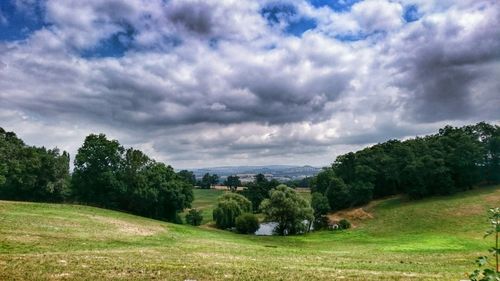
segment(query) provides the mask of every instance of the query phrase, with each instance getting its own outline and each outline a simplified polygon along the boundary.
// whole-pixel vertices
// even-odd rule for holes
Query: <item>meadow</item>
[[[347,231],[320,231],[301,236],[286,237],[241,235],[211,228],[208,224],[213,204],[222,191],[196,190],[194,206],[203,209],[205,226],[197,227],[167,223],[119,212],[79,205],[35,203],[0,201],[0,280],[142,280],[146,279],[167,280],[460,280],[475,268],[474,258],[485,254],[492,241],[483,239],[483,231],[487,226],[486,209],[500,205],[500,185],[473,190],[447,197],[434,197],[418,201],[410,201],[397,197],[377,201],[364,208],[374,218],[354,221],[356,227]]]

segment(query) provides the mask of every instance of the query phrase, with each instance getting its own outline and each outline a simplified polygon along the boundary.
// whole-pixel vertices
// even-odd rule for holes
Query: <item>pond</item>
[[[274,228],[279,224],[275,222],[268,222],[266,223],[261,223],[258,230],[255,233],[255,235],[264,235],[266,236],[273,235],[273,232]]]
[[[274,228],[279,224],[276,222],[267,222],[265,223],[261,223],[258,230],[253,234],[257,235],[268,236],[273,235],[273,232]],[[307,225],[309,224],[309,223],[306,219],[303,223]],[[312,224],[309,230],[312,231],[313,229]]]

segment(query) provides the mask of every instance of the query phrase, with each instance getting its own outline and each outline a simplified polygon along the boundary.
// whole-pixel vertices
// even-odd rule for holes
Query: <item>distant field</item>
[[[203,214],[203,218],[202,225],[212,221],[212,213],[213,209],[218,197],[229,191],[210,189],[193,189],[195,199],[192,204],[192,208],[196,208],[202,210]],[[180,216],[184,219],[187,210]]]
[[[217,198],[226,192],[230,192],[219,187],[219,189],[193,189],[195,199],[192,204],[192,208],[196,208],[202,210],[203,214],[203,219],[202,224],[206,224],[212,221],[212,213],[215,203],[216,205]],[[310,193],[309,189],[302,188],[298,190],[299,194],[306,200],[310,201]],[[184,219],[187,212],[187,210],[180,215]]]
[[[500,185],[471,191],[448,197],[440,197],[406,203],[397,198],[379,201],[368,209],[374,218],[359,222],[357,228],[343,232],[318,232],[303,236],[287,237],[269,237],[240,235],[214,229],[171,224],[103,209],[74,205],[8,202],[0,200],[0,280],[100,280],[104,279],[125,280],[183,280],[187,279],[198,280],[455,280],[464,279],[464,274],[474,269],[473,259],[485,254],[490,242],[481,238],[487,223],[485,216],[487,208],[500,205]],[[208,212],[211,200],[218,195],[199,190],[196,194],[201,195],[194,204]]]

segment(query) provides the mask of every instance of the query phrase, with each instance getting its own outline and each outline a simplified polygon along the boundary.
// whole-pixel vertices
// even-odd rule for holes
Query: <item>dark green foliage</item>
[[[121,161],[125,149],[115,140],[107,140],[104,134],[97,135],[92,134],[87,136],[82,147],[80,147],[74,161],[74,168],[72,182],[73,193],[78,201],[82,202],[95,204],[104,207],[118,208],[121,193],[125,191],[125,187],[121,186],[123,182],[118,179]]]
[[[287,186],[294,188],[300,187],[301,188],[309,188],[310,186],[311,180],[314,178],[312,177],[306,177],[304,178],[295,180],[291,180],[287,182],[286,183]]]
[[[351,228],[351,223],[346,219],[341,219],[338,224],[339,225],[339,229],[347,229]]]
[[[154,161],[140,151],[132,148],[126,150],[115,140],[107,140],[104,134],[96,135],[92,134],[86,138],[75,159],[75,166],[72,181],[73,192],[76,199],[80,202],[107,208],[117,209],[148,217],[176,222],[181,221],[177,213],[190,206],[193,199],[192,185],[176,174],[172,167]]]
[[[235,225],[237,232],[243,234],[252,234],[256,232],[259,228],[259,223],[258,219],[254,214],[250,213],[244,213],[242,214],[236,218]]]
[[[225,229],[235,227],[235,222],[237,217],[244,213],[252,212],[251,202],[243,196],[235,193],[226,193],[218,198],[217,204],[213,211],[213,218],[218,228]]]
[[[246,198],[252,202],[252,207],[254,211],[257,211],[263,199],[269,198],[269,193],[271,190],[279,185],[279,182],[275,180],[267,180],[263,174],[257,174],[254,181],[248,184],[246,188],[242,193]]]
[[[202,178],[197,184],[200,188],[205,189],[210,189],[211,187],[211,177],[209,173],[206,173]]]
[[[500,127],[496,125],[490,125],[483,122],[475,125],[458,128],[447,126],[439,130],[438,134],[408,140],[403,142],[396,140],[392,140],[366,148],[357,152],[340,155],[331,166],[323,169],[311,182],[311,188],[313,192],[320,192],[327,197],[332,210],[336,210],[364,204],[375,198],[404,193],[415,199],[438,195],[447,195],[469,189],[480,183],[500,183]]]
[[[214,186],[218,184],[219,184],[220,177],[216,174],[212,174],[214,175],[211,175],[210,182],[212,186]]]
[[[313,214],[313,210],[308,202],[303,198],[294,190],[284,185],[278,185],[275,189],[271,190],[269,198],[263,200],[260,206],[261,211],[265,216],[265,220],[275,222],[278,224],[274,230],[275,233],[279,235],[290,235],[303,233],[307,232],[309,225],[305,221],[312,222],[314,218]]]
[[[69,185],[69,154],[64,151],[61,155],[57,148],[50,149],[28,146],[12,132],[7,132],[0,127],[0,199],[32,201],[55,202],[60,202],[68,198],[70,194]]]
[[[335,173],[334,173],[333,169],[329,168],[323,168],[323,170],[314,177],[311,183],[311,192],[317,192],[322,193],[324,194],[327,190],[331,183],[336,177]]]
[[[330,208],[328,200],[323,194],[318,192],[313,192],[311,198],[311,207],[313,208],[314,212],[314,223],[313,221],[314,229],[317,230],[322,229],[327,227],[328,225],[328,217],[326,216]]]
[[[194,226],[199,226],[203,220],[202,211],[197,209],[190,209],[188,213],[186,214],[185,218],[187,223]]]
[[[212,174],[206,173],[198,184],[202,189],[209,189],[213,186],[219,183],[219,176],[216,174],[210,175]]]
[[[351,206],[357,206],[365,204],[371,201],[373,197],[373,185],[371,182],[363,181],[355,181],[349,185],[349,192],[350,202]]]
[[[185,170],[181,170],[181,171],[177,173],[179,177],[179,178],[192,185],[196,185],[196,179],[194,173],[191,171]]]
[[[347,186],[342,179],[337,177],[333,176],[327,186],[325,194],[329,202],[329,204],[332,210],[337,210],[349,207],[351,206],[350,197],[351,197]],[[330,171],[326,171],[327,173],[331,173]]]
[[[230,177],[229,175],[224,183],[224,185],[228,187],[233,192],[237,190],[237,187],[241,185],[241,183],[238,176],[234,175],[231,175]]]

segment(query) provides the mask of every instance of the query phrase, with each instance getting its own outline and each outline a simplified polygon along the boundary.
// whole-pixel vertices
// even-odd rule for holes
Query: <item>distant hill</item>
[[[259,173],[267,175],[269,178],[273,178],[284,181],[294,179],[301,179],[301,178],[314,176],[321,171],[321,168],[309,166],[309,165],[304,166],[284,165],[269,165],[265,166],[227,166],[221,167],[201,168],[192,170],[197,178],[201,178],[205,173],[216,174],[223,178],[231,175],[246,174],[259,174]]]

